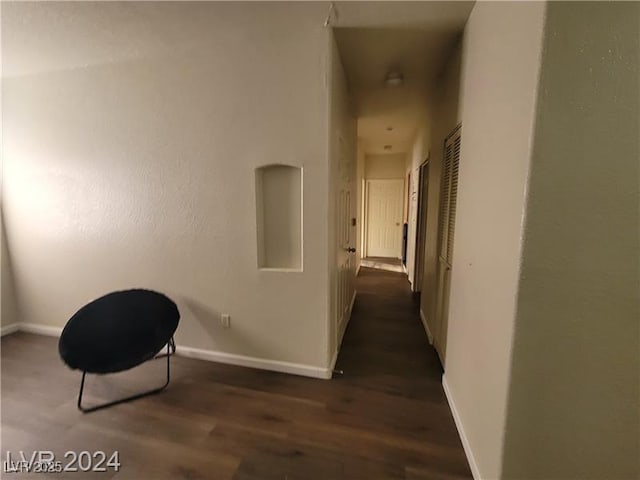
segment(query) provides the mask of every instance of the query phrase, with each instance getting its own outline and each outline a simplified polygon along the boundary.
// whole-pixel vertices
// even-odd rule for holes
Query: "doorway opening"
[[[420,293],[423,287],[425,255],[427,223],[428,217],[428,203],[429,181],[429,158],[420,166],[419,173],[419,188],[418,193],[417,216],[416,243],[414,269],[415,274],[414,291]]]
[[[366,243],[365,258],[378,257],[400,260],[402,255],[402,224],[404,183],[402,179],[368,179],[366,183],[366,189],[365,193],[366,203],[365,207],[367,216],[365,233]]]
[[[443,129],[436,126],[440,119],[434,109],[434,97],[443,95],[434,85],[439,85],[442,71],[459,42],[462,26],[449,28],[333,28],[336,46],[344,72],[356,119],[357,141],[355,192],[357,219],[358,250],[354,258],[356,275],[362,268],[385,270],[402,274],[417,309],[416,321],[421,321],[426,331],[425,341],[434,344],[430,324],[447,325],[435,315],[446,315],[443,300],[449,290],[439,285],[437,252],[438,206],[442,160],[437,138],[432,137]]]

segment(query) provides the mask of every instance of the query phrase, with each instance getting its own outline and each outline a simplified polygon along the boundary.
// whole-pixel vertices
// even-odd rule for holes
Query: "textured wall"
[[[462,140],[447,338],[445,379],[473,454],[476,466],[482,478],[495,479],[500,476],[512,337],[521,251],[522,219],[525,203],[527,178],[531,155],[531,143],[542,42],[545,2],[477,2],[466,26],[462,63],[461,100]]]
[[[462,42],[461,37],[453,46],[443,70],[434,84],[433,93],[433,116],[439,120],[432,122],[431,131],[432,145],[430,158],[429,175],[429,189],[427,203],[427,225],[424,260],[424,269],[421,302],[421,310],[429,326],[430,331],[434,338],[434,344],[440,355],[442,362],[446,362],[446,325],[440,325],[440,319],[436,317],[436,306],[438,263],[439,254],[438,247],[439,198],[445,139],[460,122],[460,111],[459,106]]]
[[[1,310],[0,319],[0,326],[5,327],[5,326],[14,324],[19,321],[19,317],[16,303],[17,299],[14,284],[14,278],[12,265],[13,263],[9,251],[7,239],[5,233],[4,223],[1,217],[0,217],[1,265],[1,290],[0,295],[1,299],[0,306]]]
[[[183,317],[176,340],[181,345],[326,368],[328,306],[327,207],[327,91],[323,81],[328,55],[325,4],[148,3],[69,3],[17,3],[3,5],[3,112],[5,179],[5,225],[12,256],[22,321],[60,327],[79,306],[109,291],[131,287],[146,287],[163,291],[178,301]],[[257,264],[254,167],[275,162],[304,167],[304,273],[259,272]],[[222,330],[218,320],[220,312],[231,313],[231,330]]]
[[[637,479],[640,475],[640,343],[639,187],[640,77],[640,4],[636,2],[551,2],[548,11],[526,217],[521,278],[513,349],[512,372],[505,442],[503,479]]]
[[[405,154],[388,154],[386,155],[366,155],[365,160],[365,164],[364,175],[366,179],[403,179],[405,172]]]

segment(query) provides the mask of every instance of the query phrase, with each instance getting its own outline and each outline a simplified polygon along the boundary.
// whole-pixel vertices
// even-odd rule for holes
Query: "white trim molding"
[[[185,357],[221,363],[280,372],[316,378],[329,379],[332,377],[333,368],[324,368],[315,366],[247,356],[177,345],[176,348],[176,354]],[[2,336],[18,331],[35,334],[57,337],[61,335],[63,328],[59,327],[28,323],[15,323],[2,328]]]
[[[471,446],[466,435],[454,400],[446,379],[446,375],[443,375],[442,380],[443,388],[453,416],[454,420],[456,426],[467,458],[474,480],[481,480],[480,473],[472,451]]]
[[[0,328],[0,337],[14,333],[20,330],[20,325],[17,323],[14,323],[7,325]]]
[[[336,365],[339,352],[339,348],[335,350],[334,354],[329,366],[329,369],[332,375],[335,369],[335,365]]]
[[[433,345],[434,341],[432,333],[431,333],[426,319],[422,310],[422,308],[420,308],[420,318],[426,332],[428,339],[430,345]]]
[[[38,324],[21,322],[19,325],[19,331],[36,334],[58,337],[61,335],[63,328],[61,327],[50,326]]]
[[[331,379],[332,369],[324,368],[308,365],[246,356],[234,354],[177,345],[176,348],[176,354],[185,357],[234,365],[261,369],[323,379]]]

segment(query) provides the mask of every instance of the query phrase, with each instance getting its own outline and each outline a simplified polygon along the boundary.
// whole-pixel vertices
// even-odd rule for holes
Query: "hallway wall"
[[[531,155],[531,144],[543,33],[545,2],[477,2],[474,7],[465,30],[462,61],[461,100],[462,140],[449,312],[444,384],[458,421],[473,469],[479,478],[500,479],[510,367],[511,346],[521,251],[522,221],[525,205],[526,185]]]
[[[11,253],[6,233],[5,223],[4,202],[5,190],[4,186],[5,180],[4,172],[5,168],[3,152],[0,152],[0,332],[3,334],[8,334],[16,330],[20,317],[18,310],[18,300],[16,291]],[[0,146],[4,141],[3,137],[4,131],[0,122]],[[3,105],[3,88],[0,88],[0,110]],[[3,6],[0,4],[0,19],[2,16],[2,12]],[[2,26],[0,21],[0,36],[2,32]]]
[[[548,11],[525,224],[521,275],[512,357],[512,369],[503,461],[504,479],[632,479],[640,477],[640,237],[640,143],[640,4],[636,2],[550,2]]]
[[[432,92],[433,102],[433,118],[438,120],[433,121],[431,127],[431,135],[432,141],[429,172],[429,189],[427,203],[427,224],[424,260],[424,271],[421,300],[421,312],[429,327],[429,331],[433,337],[435,347],[439,353],[442,362],[446,363],[446,329],[436,317],[436,304],[438,261],[439,256],[438,247],[439,197],[445,139],[461,121],[459,104],[462,49],[462,35],[452,47],[446,63],[442,71],[434,83]]]
[[[403,179],[405,170],[405,154],[398,154],[365,155],[365,164],[364,175],[366,179]]]
[[[13,328],[19,320],[19,316],[17,308],[17,298],[14,283],[14,279],[12,263],[5,231],[4,222],[2,213],[0,213],[0,285],[0,327],[8,327]]]

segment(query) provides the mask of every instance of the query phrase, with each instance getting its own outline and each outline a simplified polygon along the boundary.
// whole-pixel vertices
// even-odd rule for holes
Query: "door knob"
[[[356,248],[350,247],[346,249],[348,250],[347,251],[350,253],[354,253],[356,252]]]

